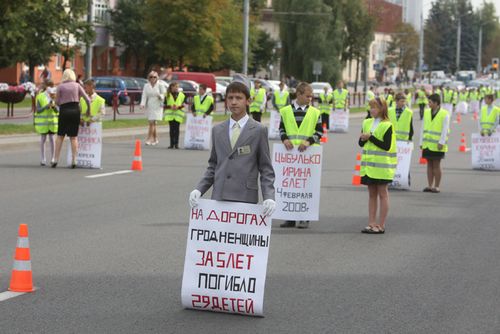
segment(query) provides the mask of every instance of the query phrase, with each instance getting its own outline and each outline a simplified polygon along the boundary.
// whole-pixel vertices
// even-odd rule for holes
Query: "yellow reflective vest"
[[[81,115],[81,119],[85,122],[97,121],[98,122],[102,121],[100,115],[102,106],[105,106],[105,99],[96,94],[94,95],[96,96],[92,99],[90,107],[90,116],[86,116],[87,109],[87,105],[84,99],[80,97]]]
[[[299,145],[305,140],[306,140],[314,135],[317,123],[320,116],[320,111],[317,109],[311,106],[308,107],[305,115],[300,127],[298,127],[294,114],[292,105],[289,105],[285,107],[280,109],[281,118],[284,124],[285,130],[288,138],[292,143],[294,145]],[[312,145],[320,145],[316,143]]]
[[[484,133],[489,134],[495,131],[495,126],[496,128],[498,121],[499,116],[500,118],[500,108],[496,106],[492,105],[492,109],[489,115],[488,114],[488,105],[485,105],[481,107],[480,122],[481,133]]]
[[[40,112],[36,111],[34,115],[34,119],[35,131],[39,134],[46,134],[50,132],[57,133],[58,129],[58,113],[57,109],[53,108],[47,108]],[[36,97],[36,104],[42,108],[48,106],[49,102],[49,98],[45,92],[40,92]]]
[[[331,111],[333,105],[332,104],[333,101],[332,98],[333,95],[330,93],[326,94],[323,92],[319,94],[320,100],[319,106],[320,114],[327,114],[329,115]]]
[[[420,89],[417,93],[417,104],[427,104],[428,102],[426,94],[424,90]]]
[[[343,109],[346,107],[348,96],[349,93],[347,89],[342,89],[339,93],[339,90],[337,89],[333,91],[333,98],[335,106],[335,109]]]
[[[408,141],[410,133],[410,127],[413,115],[413,111],[407,107],[403,110],[398,120],[396,114],[396,106],[395,106],[388,109],[388,115],[390,120],[393,125],[393,129],[395,129],[396,135],[396,139],[399,140]]]
[[[449,128],[447,131],[446,141],[441,150],[438,147],[439,142],[443,128],[443,121],[449,114],[447,110],[440,108],[440,109],[432,120],[432,113],[430,108],[424,110],[423,126],[423,130],[422,149],[428,149],[435,152],[447,152],[448,150],[447,141],[448,143]]]
[[[443,103],[451,104],[453,101],[453,97],[454,93],[453,90],[449,89],[445,89],[443,93]]]
[[[213,97],[209,95],[206,95],[204,100],[202,104],[200,95],[196,95],[193,100],[195,113],[196,116],[205,114],[209,109],[212,104],[213,106],[214,101]]]
[[[252,90],[251,92],[252,102],[249,109],[251,113],[254,112],[263,112],[263,105],[265,101],[266,97],[266,90],[262,87],[257,90],[258,91]],[[253,91],[253,96],[252,94]]]
[[[282,108],[287,105],[287,103],[289,96],[289,92],[287,91],[279,91],[277,90],[273,93],[274,97],[274,101],[278,109],[278,111]]]
[[[185,112],[183,108],[175,110],[171,109],[166,109],[164,113],[164,120],[167,121],[174,121],[174,120],[180,123],[183,123],[184,121]],[[174,101],[172,94],[168,94],[167,101],[166,105],[169,106],[178,106],[176,107],[182,106],[185,99],[185,96],[183,92],[179,92],[177,97]]]
[[[363,147],[363,151],[361,161],[360,176],[367,176],[374,179],[393,180],[397,164],[397,154],[396,137],[393,130],[392,132],[391,145],[388,151],[381,149],[370,141],[367,141]],[[372,133],[373,136],[383,142],[385,133],[394,126],[389,120],[381,121],[373,131],[371,130],[374,120],[372,117],[364,120],[362,125],[363,133]]]

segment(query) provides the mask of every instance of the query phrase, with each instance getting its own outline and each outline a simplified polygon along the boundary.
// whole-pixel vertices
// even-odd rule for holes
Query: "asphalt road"
[[[467,115],[461,124],[453,124],[449,152],[443,163],[444,171],[440,194],[422,193],[422,189],[426,184],[425,167],[418,165],[418,153],[412,157],[412,191],[391,191],[386,235],[364,235],[359,232],[367,224],[367,192],[365,188],[350,186],[361,119],[352,120],[349,134],[330,134],[323,166],[320,221],[312,223],[310,230],[280,229],[276,220],[272,233],[264,307],[265,318],[258,318],[185,310],[181,307],[180,292],[187,233],[188,209],[187,197],[204,170],[208,156],[207,151],[166,150],[167,139],[163,137],[159,146],[143,148],[144,171],[87,180],[86,175],[130,169],[134,146],[132,140],[106,140],[103,149],[103,171],[71,170],[62,166],[55,169],[40,167],[37,146],[20,149],[2,150],[0,157],[0,292],[8,288],[18,224],[29,224],[32,262],[36,292],[0,302],[0,333],[465,333],[500,333],[500,290],[497,283],[500,272],[500,255],[498,244],[500,237],[500,173],[470,170],[470,153],[458,153],[460,133],[475,130],[475,123]],[[415,121],[415,128],[420,129],[420,121]]]

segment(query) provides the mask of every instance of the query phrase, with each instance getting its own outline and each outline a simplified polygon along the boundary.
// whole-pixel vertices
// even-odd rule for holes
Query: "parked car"
[[[127,87],[125,80],[121,77],[117,76],[101,76],[97,77],[92,77],[95,83],[96,89],[97,94],[104,98],[107,105],[112,105],[113,95],[114,93],[118,94],[119,98],[119,104],[126,104],[131,100],[128,96]],[[136,84],[134,81],[134,87]]]
[[[328,92],[332,92],[333,90],[329,82],[313,82],[311,84],[313,91],[313,95],[315,99],[319,99],[320,94],[324,92],[324,87],[326,87],[328,88]]]
[[[196,82],[198,84],[204,84],[213,91],[216,91],[216,82],[215,77],[212,73],[198,72],[171,72],[171,81],[188,80]]]
[[[278,80],[268,80],[269,83],[272,87],[274,93],[274,91],[278,91],[280,90],[279,85],[282,82]],[[288,87],[285,83],[285,88],[284,86],[285,91],[288,90]]]
[[[226,82],[228,84],[232,82],[233,81],[233,77],[229,76],[216,76],[215,79],[216,77],[216,82],[223,83],[221,82]]]

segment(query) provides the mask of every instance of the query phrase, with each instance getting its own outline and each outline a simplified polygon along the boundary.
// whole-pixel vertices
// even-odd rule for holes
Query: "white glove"
[[[263,214],[266,216],[271,216],[274,212],[276,208],[276,203],[275,201],[271,199],[268,199],[264,201],[263,202],[264,209]]]
[[[189,203],[191,208],[192,208],[196,207],[201,196],[201,192],[198,190],[196,189],[192,191],[189,196]]]

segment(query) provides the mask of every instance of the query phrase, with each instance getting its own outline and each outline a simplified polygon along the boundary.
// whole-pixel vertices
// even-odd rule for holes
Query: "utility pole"
[[[247,76],[248,70],[248,65],[249,33],[249,0],[244,0],[243,18],[244,22],[244,30],[243,51],[243,66],[242,73]]]
[[[458,72],[460,68],[460,52],[461,34],[461,16],[458,16],[458,21],[457,38],[456,57],[456,72]]]
[[[482,29],[483,25],[481,23],[480,25],[479,31],[478,46],[478,58],[477,69],[478,75],[481,75],[482,71],[482,62],[481,64],[482,58]]]
[[[419,60],[418,71],[419,75],[422,75],[423,63],[423,57],[424,37],[424,30],[423,17],[423,13],[421,13],[420,18],[420,27],[419,46]]]
[[[92,75],[92,51],[93,47],[91,42],[87,42],[86,46],[85,57],[85,78],[87,79],[91,77]],[[88,3],[87,23],[88,23],[93,26],[93,0],[89,0]]]

